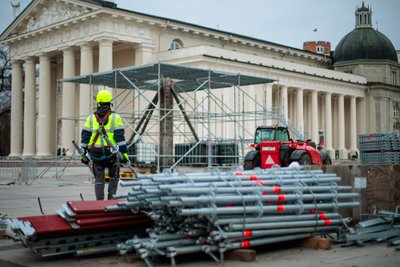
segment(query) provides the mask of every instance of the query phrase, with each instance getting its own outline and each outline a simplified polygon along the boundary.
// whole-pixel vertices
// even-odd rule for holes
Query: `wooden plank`
[[[320,249],[327,250],[331,248],[331,240],[326,238],[314,237],[310,238],[308,238],[304,240],[300,243],[301,245],[302,246],[307,248]]]

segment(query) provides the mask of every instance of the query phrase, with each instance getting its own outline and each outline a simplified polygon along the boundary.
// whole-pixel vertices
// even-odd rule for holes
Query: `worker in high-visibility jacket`
[[[111,110],[111,106],[112,94],[106,90],[100,90],[96,96],[97,108],[96,112],[88,116],[81,134],[81,145],[86,155],[87,151],[93,163],[93,172],[95,176],[95,194],[97,200],[104,200],[104,195],[105,181],[104,177],[106,168],[108,168],[109,182],[107,199],[112,199],[112,197],[117,191],[119,179],[119,165],[124,164],[128,162],[127,148],[124,134],[125,134],[123,123],[120,115]],[[119,160],[115,153],[112,153],[111,148],[107,143],[104,137],[106,135],[113,145],[117,145],[124,158]]]

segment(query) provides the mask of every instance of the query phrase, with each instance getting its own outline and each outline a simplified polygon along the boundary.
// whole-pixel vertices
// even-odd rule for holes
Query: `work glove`
[[[129,159],[128,154],[127,153],[123,153],[123,156],[121,160],[120,159],[120,163],[124,164],[128,163]]]

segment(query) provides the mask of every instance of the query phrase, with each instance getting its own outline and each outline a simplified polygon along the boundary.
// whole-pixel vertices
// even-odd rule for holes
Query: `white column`
[[[90,85],[85,84],[81,84],[80,87],[79,111],[80,118],[80,122],[79,133],[80,133],[84,125],[86,117],[91,113]],[[89,74],[93,72],[93,49],[91,44],[82,44],[81,47],[81,54],[80,69],[81,75]]]
[[[273,89],[273,85],[272,83],[268,83],[266,87],[266,102],[267,116],[271,118],[272,113]],[[272,121],[271,119],[267,119],[266,123],[268,124],[266,125],[272,125]]]
[[[282,115],[284,116],[285,120],[288,120],[288,88],[285,86],[281,86],[281,96],[280,94],[281,99]]]
[[[339,95],[338,98],[338,143],[339,157],[342,159],[347,159],[347,152],[345,146],[345,129],[344,104],[344,95]]]
[[[28,157],[33,157],[36,153],[36,81],[35,66],[35,62],[33,58],[30,58],[25,60],[25,85],[24,108],[24,139],[23,156]]]
[[[99,41],[98,39],[99,45],[99,72],[111,70],[113,69],[113,40],[109,39],[100,39]],[[105,87],[103,88],[109,91],[110,91],[112,95],[116,95],[113,92],[113,88]]]
[[[38,108],[38,136],[37,157],[42,158],[51,156],[53,148],[51,142],[51,135],[54,134],[51,130],[51,121],[52,117],[51,112],[51,68],[50,57],[44,54],[39,57],[40,68],[39,79]]]
[[[56,102],[57,98],[57,90],[58,86],[57,81],[58,74],[57,73],[57,65],[58,65],[56,61],[52,62],[51,63],[51,96],[50,95],[51,101],[51,148],[54,154],[55,152],[56,154],[58,135],[58,130],[56,125],[57,117],[57,110],[56,112],[57,104]]]
[[[330,154],[333,159],[334,155],[332,143],[333,132],[332,131],[332,100],[331,93],[326,93],[325,96],[325,120],[326,126],[324,136],[325,134],[325,148]]]
[[[75,84],[71,83],[63,83],[62,104],[62,139],[62,148],[65,148],[67,151],[67,155],[72,155],[74,150],[72,142],[75,138],[75,126],[76,126],[74,117],[76,116],[75,107]],[[66,48],[63,52],[63,78],[71,77],[75,75],[75,59],[74,52],[72,48]]]
[[[12,90],[11,95],[11,116],[10,139],[10,157],[16,157],[22,154],[23,130],[22,126],[23,116],[22,118],[23,110],[22,102],[23,100],[22,90],[23,86],[22,76],[22,61],[12,61],[12,82],[11,86]]]
[[[311,94],[311,137],[312,141],[317,142],[318,142],[318,130],[319,132],[318,125],[318,92],[315,90],[313,90]]]
[[[99,41],[98,39],[99,45],[99,72],[110,70],[112,70],[113,66],[113,40],[109,39],[100,39]]]
[[[355,155],[358,151],[357,146],[357,116],[356,102],[356,98],[355,96],[351,96],[350,101],[350,149],[351,155]]]
[[[325,102],[322,96],[322,95],[318,97],[318,116],[318,120],[319,130],[324,130],[326,127],[326,123],[325,118],[326,120],[326,116],[325,111],[326,113],[325,106]]]
[[[306,127],[305,126],[306,137],[307,139],[311,139],[312,137],[312,132],[311,125],[312,127],[311,110],[311,105],[310,94],[307,90],[307,92],[305,92],[304,102],[305,109]]]
[[[338,124],[338,99],[337,95],[332,95],[332,145],[335,151],[336,150],[338,149]],[[336,153],[336,151],[334,152]],[[336,154],[335,155],[336,158]]]
[[[366,105],[366,101],[365,97],[361,97],[360,99],[359,97],[359,105],[357,105],[357,109],[358,109],[357,115],[359,115],[359,119],[357,120],[358,124],[358,134],[365,134],[366,132],[366,112],[367,114]]]
[[[291,124],[292,125],[294,126],[296,121],[295,119],[294,104],[294,95],[293,91],[289,91],[288,94],[288,105],[289,103],[288,112],[288,117]]]
[[[369,120],[368,118],[369,126],[369,132],[372,133],[376,132],[377,130],[377,124],[376,117],[377,119],[376,106],[376,101],[374,96],[369,96],[368,114]]]
[[[148,47],[142,44],[141,44],[135,47],[135,65],[139,65],[146,64],[150,63],[152,60],[152,48],[150,47]]]
[[[298,88],[296,94],[296,106],[297,120],[297,124],[296,122],[297,129],[303,137],[304,139],[304,114],[303,112],[304,108],[303,95],[304,97],[303,90],[304,89]]]

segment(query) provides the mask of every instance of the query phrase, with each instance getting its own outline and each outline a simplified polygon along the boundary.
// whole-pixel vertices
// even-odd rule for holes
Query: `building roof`
[[[398,62],[397,54],[391,41],[382,33],[372,28],[372,11],[371,7],[366,7],[363,0],[362,2],[362,6],[357,9],[355,13],[356,22],[355,29],[351,32],[344,36],[337,46],[333,55],[334,63],[363,60],[364,61],[386,61],[384,60]]]
[[[372,28],[356,28],[351,32],[344,36],[337,46],[333,55],[335,63],[347,61],[364,60],[387,60],[391,61],[398,62],[397,54],[395,49],[392,43],[385,35],[378,31]]]

